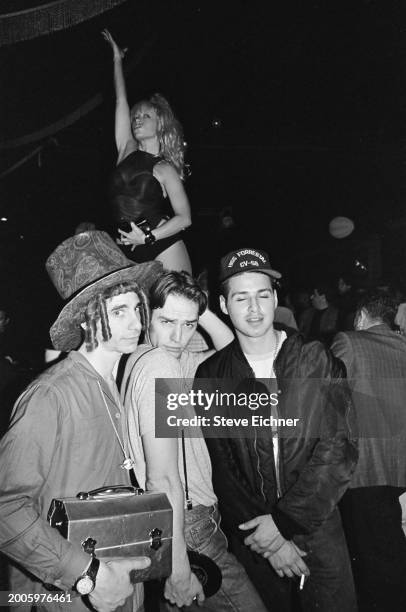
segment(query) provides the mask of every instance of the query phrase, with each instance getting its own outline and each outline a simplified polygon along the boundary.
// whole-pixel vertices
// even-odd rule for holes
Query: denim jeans
[[[243,568],[233,555],[227,551],[227,539],[220,527],[221,518],[216,505],[209,507],[199,505],[190,510],[185,510],[185,535],[187,548],[206,555],[216,562],[222,573],[222,584],[218,592],[199,606],[193,604],[188,610],[219,612],[266,612],[266,608]],[[168,605],[167,610],[176,611],[177,607]]]
[[[309,555],[304,559],[310,569],[310,578],[306,581],[305,586],[301,594],[302,605],[305,612],[357,612],[357,607],[355,589],[348,550],[338,509],[336,508],[332,514],[316,532],[308,536],[298,536],[294,538],[297,545]]]
[[[300,580],[296,578],[279,578],[267,561],[244,545],[240,535],[231,537],[231,548],[245,568],[253,583],[263,599],[268,610],[272,612],[290,612],[297,609],[307,612],[356,612],[357,608],[355,592],[349,556],[338,511],[336,508],[333,513],[317,531],[310,535],[294,537],[294,542],[308,554],[304,559],[310,570],[310,576],[306,581],[302,590],[299,589]]]

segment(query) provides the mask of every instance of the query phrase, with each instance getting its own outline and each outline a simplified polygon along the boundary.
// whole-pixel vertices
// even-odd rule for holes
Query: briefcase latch
[[[87,539],[81,542],[81,545],[85,553],[92,554],[90,555],[95,555],[95,548],[97,541],[93,539],[89,536]]]
[[[162,540],[161,538],[162,534],[162,530],[158,528],[155,528],[151,530],[149,534],[150,538],[150,547],[154,550],[158,550],[162,545]]]

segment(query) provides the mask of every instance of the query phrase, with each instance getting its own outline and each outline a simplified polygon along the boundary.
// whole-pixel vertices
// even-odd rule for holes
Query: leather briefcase
[[[132,582],[140,582],[170,576],[172,564],[172,508],[167,497],[164,493],[145,492],[141,489],[129,486],[111,486],[84,493],[80,493],[75,497],[52,500],[48,515],[48,522],[71,542],[79,545],[88,553],[94,552],[99,559],[106,560],[110,557],[123,557],[146,556],[151,559],[151,565],[147,569],[131,572]]]

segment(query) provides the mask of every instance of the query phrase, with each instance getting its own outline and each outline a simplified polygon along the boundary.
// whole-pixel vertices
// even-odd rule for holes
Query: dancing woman
[[[112,48],[114,63],[114,80],[116,97],[115,134],[118,156],[117,164],[111,180],[111,197],[114,215],[120,230],[121,244],[131,246],[131,252],[125,254],[135,261],[142,262],[154,259],[160,260],[165,268],[172,270],[183,270],[191,272],[191,262],[185,245],[182,239],[182,231],[191,225],[190,205],[182,183],[184,175],[184,146],[182,129],[165,98],[159,94],[155,94],[147,100],[140,101],[130,110],[128,103],[122,65],[123,53],[108,31],[104,30],[102,35]],[[136,224],[142,224],[142,229]]]

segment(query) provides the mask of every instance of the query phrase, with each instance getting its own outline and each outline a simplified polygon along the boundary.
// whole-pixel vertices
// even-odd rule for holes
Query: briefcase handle
[[[131,486],[121,485],[111,486],[107,486],[95,489],[88,492],[79,492],[76,497],[81,500],[90,500],[106,498],[134,496],[135,495],[142,495],[145,490]]]

